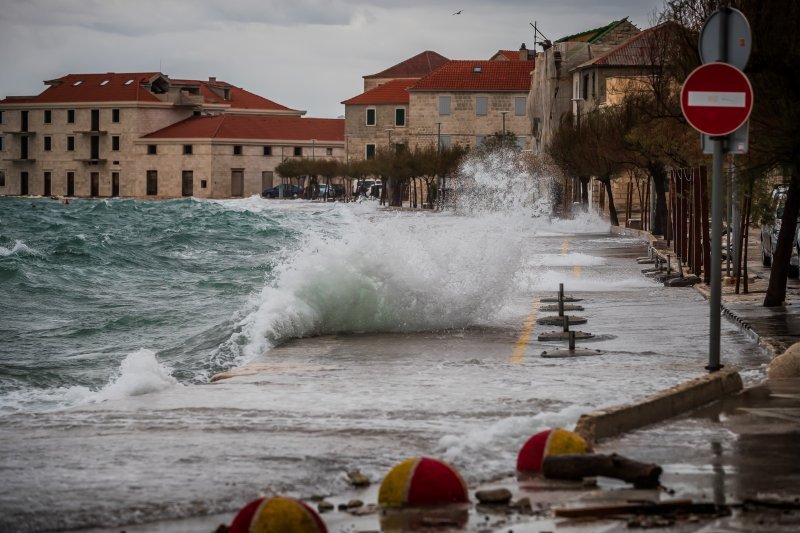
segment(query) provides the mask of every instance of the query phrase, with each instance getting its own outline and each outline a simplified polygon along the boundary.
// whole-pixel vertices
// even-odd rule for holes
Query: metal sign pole
[[[711,372],[720,370],[720,328],[721,306],[721,261],[722,211],[723,181],[722,171],[723,163],[723,147],[724,137],[717,137],[712,140],[714,144],[712,187],[712,229],[711,242],[712,246],[711,263],[710,320],[709,365],[705,368]]]

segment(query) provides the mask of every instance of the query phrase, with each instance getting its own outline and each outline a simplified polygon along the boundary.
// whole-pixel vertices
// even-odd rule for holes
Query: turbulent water
[[[533,431],[575,422],[582,411],[648,394],[702,372],[708,306],[693,290],[668,290],[643,277],[630,257],[644,248],[636,239],[609,237],[606,224],[591,214],[572,220],[549,219],[549,181],[516,164],[491,160],[468,162],[453,212],[382,211],[375,202],[326,204],[254,198],[219,201],[72,200],[68,205],[49,199],[0,198],[0,476],[0,529],[27,531],[116,526],[233,511],[259,494],[337,494],[348,488],[342,472],[358,467],[376,481],[397,461],[414,454],[438,455],[454,463],[471,483],[512,473],[516,450]],[[598,346],[608,355],[580,360],[547,360],[534,353],[542,347],[515,342],[538,297],[564,282],[587,298]],[[746,339],[726,324],[723,339],[725,353],[755,368],[761,363]],[[259,373],[208,384],[212,375],[247,364],[258,365]]]

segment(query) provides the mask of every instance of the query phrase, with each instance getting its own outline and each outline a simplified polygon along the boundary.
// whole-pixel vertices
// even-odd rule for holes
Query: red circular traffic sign
[[[689,124],[702,133],[713,136],[722,136],[734,132],[747,121],[752,110],[753,98],[752,87],[746,75],[737,68],[725,63],[717,62],[703,65],[691,72],[685,81],[681,90],[681,109]]]

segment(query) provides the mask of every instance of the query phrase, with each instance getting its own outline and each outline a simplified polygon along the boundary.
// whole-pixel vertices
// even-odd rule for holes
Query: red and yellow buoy
[[[545,457],[553,455],[573,454],[586,453],[589,449],[589,445],[584,439],[574,432],[559,428],[555,428],[540,432],[532,436],[521,448],[518,455],[516,467],[518,471],[528,473],[537,473],[541,471],[543,461]]]
[[[465,503],[469,501],[467,485],[457,470],[450,465],[440,460],[426,457],[419,457],[406,460],[396,465],[386,476],[380,486],[378,501],[381,506],[388,507],[396,507],[424,505],[441,505],[457,503]]]
[[[259,498],[250,502],[241,509],[234,518],[229,529],[229,533],[327,533],[327,528],[317,513],[302,501],[287,497],[277,496],[270,498]]]

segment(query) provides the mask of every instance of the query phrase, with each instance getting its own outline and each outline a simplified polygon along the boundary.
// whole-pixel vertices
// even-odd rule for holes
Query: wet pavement
[[[475,505],[431,515],[390,517],[373,511],[362,514],[335,511],[322,515],[330,531],[538,531],[626,531],[632,527],[662,531],[800,531],[800,379],[762,382],[763,369],[750,371],[744,377],[748,386],[744,392],[688,414],[598,443],[595,452],[614,453],[663,467],[662,489],[636,490],[631,485],[601,477],[595,482],[573,483],[507,478],[469,486],[473,503],[476,489],[507,488],[513,495],[512,501],[528,498],[533,505],[529,511]],[[738,353],[736,361],[768,360],[763,351],[773,352],[791,344],[800,329],[800,283],[790,280],[787,306],[766,311],[761,306],[769,272],[760,265],[758,254],[751,251],[750,272],[754,277],[747,295],[734,295],[732,286],[724,286],[723,299],[727,317],[754,338],[752,360]],[[539,345],[520,352],[521,337],[505,328],[467,330],[447,340],[469,369],[475,360],[486,377],[479,385],[491,389],[518,386],[508,375],[495,383],[492,376],[503,362],[527,365],[543,346]],[[658,321],[658,306],[647,302],[648,294],[639,302],[614,303],[602,293],[588,294],[587,307],[593,315],[592,329],[602,337],[591,344],[623,355],[623,340],[607,333],[626,326],[625,336],[638,335],[636,343],[648,338],[657,353],[666,336],[675,335],[675,323],[661,330],[635,328],[636,320]],[[296,359],[300,353],[315,355],[360,358],[377,344],[370,337],[317,338],[283,346],[284,361]],[[683,502],[684,512],[648,514],[619,512],[605,517],[566,518],[557,516],[557,510],[627,504],[631,502]],[[201,518],[125,527],[128,532],[159,531],[213,531],[218,524],[230,523],[230,513]],[[628,380],[632,387],[677,370],[652,366],[658,359],[645,352],[626,357],[625,362],[633,371]],[[427,350],[437,335],[393,335],[393,358],[403,358]],[[258,361],[237,373],[230,387],[263,382],[264,372],[273,371],[271,387],[277,386],[275,362]],[[336,506],[356,498],[368,503],[376,502],[379,480],[374,479],[372,487],[346,490],[327,498]],[[607,241],[603,250],[588,251],[634,262],[641,250],[628,246],[610,247]],[[413,393],[434,406],[443,401],[468,401],[468,397],[436,398],[419,373],[420,389]],[[642,394],[624,390],[624,384],[616,383],[614,392],[625,401]],[[683,336],[690,330],[690,321],[707,321],[707,312],[701,317],[685,314]],[[384,396],[361,390],[364,401],[379,404]],[[279,362],[278,372],[315,372],[314,367],[283,368]],[[691,366],[701,369],[703,364],[693,359],[679,362],[679,372]],[[688,341],[705,346],[708,340],[695,333]],[[533,335],[553,327],[531,326],[527,333]],[[592,386],[573,375],[580,389]],[[731,364],[733,356],[723,351],[723,363]],[[447,424],[447,416],[440,417],[433,426]],[[484,461],[497,460],[487,449]],[[536,367],[536,372],[548,372],[546,367]],[[445,406],[444,415],[457,408]]]

